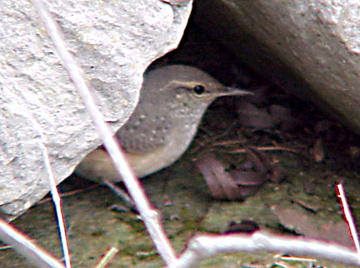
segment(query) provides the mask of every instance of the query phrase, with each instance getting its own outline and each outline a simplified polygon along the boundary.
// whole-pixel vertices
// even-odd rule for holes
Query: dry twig
[[[360,259],[360,251],[359,238],[356,230],[356,226],[350,209],[347,200],[344,189],[343,190],[343,186],[341,183],[337,185],[336,184],[336,188],[338,193],[338,197],[340,200],[342,206],[345,219],[349,228],[350,234],[352,238],[355,245],[355,247],[358,253]]]
[[[33,242],[22,233],[17,230],[4,220],[0,218],[0,236],[3,241],[9,244],[13,245],[14,249],[31,261],[33,263],[39,267],[60,268],[64,268],[65,266],[53,256],[45,250],[40,247]]]
[[[176,258],[175,253],[169,240],[166,235],[161,223],[159,213],[153,208],[148,199],[139,180],[134,175],[125,157],[123,152],[118,143],[114,138],[108,126],[105,122],[104,118],[98,107],[87,83],[82,70],[68,50],[65,42],[62,37],[61,31],[52,17],[43,4],[41,0],[33,0],[33,4],[36,6],[41,19],[45,26],[47,32],[54,44],[57,52],[61,60],[73,83],[78,91],[97,130],[116,168],[123,180],[129,192],[136,204],[136,206],[159,253],[166,263],[171,264]]]
[[[250,235],[242,235],[238,234],[234,235],[203,235],[195,237],[189,242],[187,250],[183,252],[176,264],[169,267],[176,268],[181,268],[190,267],[195,263],[204,258],[207,258],[216,254],[224,253],[247,252],[257,252],[261,251],[274,252],[285,252],[292,255],[324,259],[347,265],[352,265],[360,267],[360,259],[357,253],[351,249],[337,244],[320,241],[314,239],[310,239],[277,235],[268,233],[263,231],[258,231]]]

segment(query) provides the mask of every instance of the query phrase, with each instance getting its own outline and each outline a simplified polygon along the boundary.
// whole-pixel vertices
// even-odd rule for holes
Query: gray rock
[[[10,218],[19,215],[44,196],[49,190],[47,175],[44,165],[40,143],[42,138],[49,152],[57,183],[65,179],[86,154],[98,146],[101,142],[84,107],[82,102],[55,52],[54,47],[30,1],[5,0],[1,2],[0,17],[0,91],[0,211]],[[173,5],[156,0],[90,1],[45,1],[48,8],[53,16],[60,25],[69,48],[83,69],[87,78],[95,90],[96,97],[103,113],[114,131],[125,122],[133,110],[137,102],[142,81],[142,75],[147,66],[154,60],[177,46],[185,28],[191,8],[191,3],[182,5]]]
[[[360,133],[360,1],[325,0],[321,1],[316,0],[298,1],[300,0],[274,1],[210,0],[206,1],[196,1],[197,7],[197,14],[194,21],[216,39],[222,42],[236,55],[265,77],[273,79],[273,81],[294,93],[318,103],[326,108],[331,107],[330,112],[346,122],[356,131]]]

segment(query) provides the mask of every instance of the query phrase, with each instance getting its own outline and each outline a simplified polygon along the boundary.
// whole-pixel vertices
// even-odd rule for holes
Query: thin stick
[[[47,32],[54,44],[57,52],[63,64],[83,100],[85,105],[104,144],[117,170],[121,176],[129,192],[136,204],[137,208],[156,247],[159,253],[166,263],[170,264],[175,261],[176,257],[170,242],[166,235],[164,230],[160,222],[160,218],[159,214],[151,205],[139,181],[134,175],[119,145],[114,138],[108,126],[105,122],[103,116],[95,103],[94,98],[84,77],[83,72],[67,49],[59,28],[43,4],[42,0],[32,0],[33,3],[36,7],[40,17],[45,26]]]
[[[52,255],[42,248],[33,242],[22,233],[17,230],[4,220],[5,219],[0,218],[0,236],[3,241],[9,244],[13,245],[16,251],[17,251],[39,267],[60,268],[64,268],[64,265],[59,261]]]
[[[112,248],[108,249],[104,255],[96,265],[95,268],[103,268],[107,266],[111,261],[119,251],[120,250],[114,247],[110,247]]]
[[[17,112],[27,118],[31,123],[33,127],[37,132],[39,136],[38,140],[38,144],[41,150],[45,167],[48,175],[48,180],[52,197],[53,202],[55,207],[56,216],[57,218],[61,244],[66,266],[67,268],[71,268],[71,261],[69,249],[69,245],[66,230],[65,222],[63,214],[61,198],[57,188],[55,177],[52,168],[47,147],[45,146],[46,142],[46,138],[40,125],[34,117],[31,111],[27,108],[25,104],[24,97],[18,96],[10,91],[6,91],[7,95],[11,95],[13,99],[19,103],[18,107]]]
[[[68,268],[72,267],[69,249],[69,245],[63,213],[61,202],[61,198],[58,191],[54,175],[48,155],[47,147],[43,144],[39,146],[42,147],[43,157],[47,171],[48,175],[51,192],[52,197],[55,207],[57,217],[61,243],[65,261],[66,268]]]
[[[291,148],[280,146],[262,146],[258,147],[255,147],[253,148],[259,151],[287,151],[295,153],[298,153],[298,150]],[[246,149],[236,149],[231,151],[226,151],[229,153],[245,153],[247,152]],[[214,144],[217,145],[219,144]]]
[[[340,200],[343,210],[345,219],[349,228],[350,232],[350,234],[355,245],[355,246],[360,258],[360,249],[359,240],[356,228],[352,214],[348,204],[345,192],[342,183],[336,185],[336,188],[338,192],[338,197]]]
[[[65,197],[70,196],[87,191],[100,186],[99,184],[94,184],[82,189],[78,189],[67,192],[65,192],[60,194],[60,197]],[[35,204],[38,205],[51,201],[52,201],[52,198],[48,197],[50,198],[44,198]]]

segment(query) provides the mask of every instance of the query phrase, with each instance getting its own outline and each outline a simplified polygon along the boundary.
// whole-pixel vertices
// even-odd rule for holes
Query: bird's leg
[[[113,191],[117,196],[123,200],[128,208],[132,211],[133,211],[137,213],[137,210],[135,204],[129,195],[123,190],[115,184],[108,180],[103,180],[103,183]]]

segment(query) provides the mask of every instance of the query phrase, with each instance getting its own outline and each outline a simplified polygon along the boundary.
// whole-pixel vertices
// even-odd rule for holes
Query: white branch
[[[0,217],[0,234],[1,240],[13,246],[15,249],[17,251],[31,261],[31,262],[39,267],[60,268],[64,268],[64,265],[48,252],[37,245],[19,231],[17,230],[4,220]]]
[[[195,237],[189,242],[188,247],[179,258],[177,263],[167,267],[176,268],[181,268],[190,267],[201,259],[222,253],[251,252],[265,251],[270,252],[284,252],[291,255],[324,259],[343,264],[350,265],[360,266],[360,259],[357,253],[351,249],[337,244],[311,239],[276,235],[262,231],[258,231],[251,235],[234,234],[228,235],[203,235]]]
[[[352,237],[354,243],[360,258],[360,249],[359,240],[357,232],[356,227],[351,211],[349,207],[344,189],[342,184],[341,183],[337,185],[336,184],[339,199],[340,199],[343,210],[344,216],[349,228],[351,237]]]
[[[112,134],[96,104],[93,96],[89,89],[89,86],[85,79],[82,71],[71,54],[69,52],[63,39],[59,28],[43,4],[42,0],[33,0],[33,4],[37,9],[40,17],[45,26],[47,32],[54,44],[57,52],[64,66],[83,100],[86,107],[92,119],[97,130],[100,135],[109,154],[117,170],[121,176],[129,192],[136,204],[137,208],[158,251],[161,256],[167,264],[171,264],[176,258],[175,254],[170,242],[165,233],[160,220],[159,214],[151,205],[139,181],[134,175],[121,149]]]
[[[25,103],[25,97],[16,95],[12,91],[4,89],[7,95],[11,96],[14,101],[15,99],[18,104],[15,112],[27,118],[31,122],[32,126],[38,134],[37,141],[43,156],[44,165],[48,175],[48,180],[52,197],[53,202],[55,207],[56,217],[57,218],[61,244],[66,266],[67,268],[71,268],[71,260],[70,256],[68,238],[67,236],[65,222],[63,214],[61,198],[57,187],[55,178],[51,164],[48,151],[46,145],[46,138],[40,125],[35,118],[32,113],[27,107]]]

